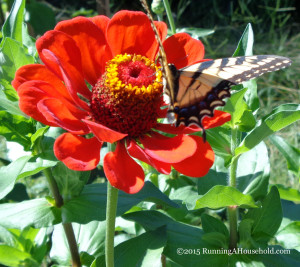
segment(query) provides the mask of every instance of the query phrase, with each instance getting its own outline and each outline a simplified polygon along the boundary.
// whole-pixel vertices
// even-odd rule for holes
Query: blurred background
[[[299,85],[300,81],[300,9],[298,0],[262,0],[258,1],[252,0],[213,0],[209,1],[201,0],[170,0],[170,4],[177,31],[185,31],[198,38],[205,44],[206,52],[206,58],[228,57],[232,55],[241,36],[247,24],[251,22],[255,35],[254,54],[273,54],[285,56],[292,59],[293,63],[290,68],[274,73],[267,74],[258,79],[258,91],[261,107],[257,115],[260,117],[268,113],[275,107],[283,103],[300,103],[300,97]],[[54,28],[57,22],[79,16],[94,16],[98,14],[103,14],[110,17],[116,12],[122,9],[133,10],[143,10],[139,1],[125,0],[56,0],[48,1],[26,0],[26,20],[30,33],[34,38],[38,38],[46,31]],[[286,160],[274,145],[267,139],[269,149],[272,169],[271,178],[272,183],[278,183],[299,189],[299,177],[288,171]],[[6,165],[8,161],[14,160],[22,155],[22,148],[12,143],[6,143],[4,138],[0,135],[0,160]],[[300,135],[300,123],[298,122],[288,127],[278,134],[299,151]],[[1,27],[13,4],[13,0],[0,0],[1,5],[0,12],[0,21]],[[162,12],[158,17],[154,15],[155,19],[167,21],[166,13]],[[159,1],[155,1],[155,5],[160,5]],[[151,6],[152,1],[147,1]]]

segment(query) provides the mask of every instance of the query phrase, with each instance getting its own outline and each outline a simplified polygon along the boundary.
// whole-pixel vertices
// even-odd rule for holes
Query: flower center
[[[162,95],[163,88],[162,79],[162,74],[157,65],[152,61],[145,57],[138,55],[118,55],[107,63],[105,72],[92,89],[91,112],[91,117],[94,121],[102,124],[114,130],[128,134],[128,136],[134,138],[148,132],[151,128],[155,127],[158,119],[160,108],[163,104]]]

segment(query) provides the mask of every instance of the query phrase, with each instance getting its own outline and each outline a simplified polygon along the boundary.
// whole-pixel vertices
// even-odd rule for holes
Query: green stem
[[[237,214],[238,208],[234,206],[229,206],[227,209],[228,216],[229,222],[230,235],[229,248],[232,249],[237,248],[238,235],[237,232]]]
[[[176,32],[176,27],[173,19],[172,14],[170,7],[169,2],[168,0],[163,0],[165,8],[167,15],[171,30],[172,34],[175,34]]]
[[[236,176],[238,160],[239,156],[235,156],[235,150],[238,145],[239,141],[239,134],[238,130],[235,126],[231,131],[231,152],[233,156],[231,163],[230,169],[229,186],[236,188]],[[229,248],[232,249],[237,247],[238,237],[238,231],[237,227],[238,217],[238,207],[236,206],[229,206],[227,209],[228,216],[229,222],[229,229],[230,235]]]
[[[81,267],[80,257],[78,252],[78,248],[72,225],[71,223],[64,223],[63,226],[67,239],[69,246],[70,251],[72,260],[72,267]]]
[[[63,224],[64,231],[66,235],[72,259],[72,267],[81,267],[81,265],[80,258],[76,241],[73,229],[71,223],[67,223]],[[60,208],[61,207],[63,206],[64,202],[62,197],[60,194],[57,184],[50,168],[48,168],[43,171],[45,175],[54,198],[56,207]]]
[[[60,195],[58,187],[51,170],[52,169],[48,168],[43,171],[45,176],[46,176],[49,186],[55,200],[55,203],[58,208],[60,208],[64,204],[62,196]]]
[[[114,243],[115,225],[116,213],[117,209],[118,193],[118,189],[114,187],[108,182],[107,183],[107,196],[106,217],[106,232],[105,251],[106,267],[113,267],[114,265]]]

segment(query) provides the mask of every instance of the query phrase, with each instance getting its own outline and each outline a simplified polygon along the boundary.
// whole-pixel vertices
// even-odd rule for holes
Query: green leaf
[[[239,56],[249,56],[253,55],[254,36],[251,24],[249,23],[246,27],[243,34],[233,55],[234,57]],[[251,80],[249,81],[245,82],[244,81],[243,86],[248,89],[245,95],[245,99],[247,104],[253,112],[259,108],[259,102],[257,94],[257,85],[255,80]]]
[[[276,246],[270,246],[264,251],[258,255],[251,255],[251,260],[255,262],[261,262],[265,264],[262,266],[279,267],[294,267],[299,265],[300,259],[300,252],[297,251],[293,249],[294,250],[289,250],[282,248],[284,247]]]
[[[7,37],[5,39],[1,48],[0,57],[0,63],[1,69],[0,74],[0,78],[8,80],[10,82],[14,79],[15,73],[17,69],[24,65],[34,63],[34,58],[28,54],[26,50],[22,45],[22,44],[17,41]]]
[[[114,263],[116,267],[129,266],[141,267],[156,266],[160,266],[161,262],[160,258],[167,240],[166,231],[165,227],[161,227],[153,231],[149,231],[129,240],[122,243],[115,247],[115,259]],[[105,266],[105,254],[103,256],[94,261],[90,267]]]
[[[0,264],[1,264],[12,267],[27,266],[35,267],[39,267],[40,265],[32,259],[30,254],[26,252],[19,250],[15,248],[0,244]],[[28,264],[26,265],[23,264]]]
[[[244,31],[236,49],[234,53],[233,54],[234,57],[239,56],[249,56],[253,55],[253,50],[254,36],[251,24],[249,23]]]
[[[227,186],[226,186],[219,185],[215,186],[211,189],[204,195],[197,200],[196,205],[193,209],[206,208],[217,209],[229,206],[234,206],[253,207],[257,207],[254,201],[250,195],[245,195],[235,188]]]
[[[228,236],[227,238],[224,234],[217,232],[208,232],[210,233],[205,233],[202,238],[203,240],[207,242],[207,244],[211,245],[215,247],[222,248],[228,248]]]
[[[202,226],[203,229],[205,233],[217,232],[222,234],[227,238],[229,238],[229,233],[227,228],[224,224],[223,222],[216,218],[207,214],[202,214],[201,218]]]
[[[286,248],[290,249],[294,248],[295,249],[300,250],[300,221],[294,221],[296,222],[291,222],[291,223],[287,225],[276,234],[276,238],[278,242],[284,246]]]
[[[243,88],[245,89],[240,90],[235,93],[234,92],[228,100],[224,108],[224,111],[230,113],[231,115],[231,119],[230,123],[234,125],[236,125],[239,121],[247,107],[246,103],[243,101],[243,97],[247,90],[247,88]]]
[[[280,226],[282,219],[282,211],[279,193],[276,187],[277,186],[273,186],[268,194],[262,203],[262,207],[257,209],[253,209],[249,210],[247,214],[244,217],[244,219],[250,219],[254,221],[252,228],[252,236],[257,242],[263,244],[261,245],[266,245],[270,238],[274,236]]]
[[[106,216],[105,209],[106,211],[107,185],[105,184],[91,184],[85,186],[83,190],[79,196],[68,201],[62,208],[63,217],[65,222],[75,222],[83,224],[87,223],[93,220],[105,220]],[[128,210],[133,206],[143,201],[147,201],[152,202],[163,205],[167,205],[173,207],[179,207],[176,203],[172,201],[150,182],[146,182],[142,190],[136,194],[127,194],[122,191],[119,191],[118,202],[117,216],[121,215]]]
[[[21,43],[22,43],[22,27],[24,14],[25,4],[25,0],[15,0],[15,1],[11,9],[10,13],[3,26],[2,30],[3,38],[8,37],[10,37]]]
[[[293,203],[295,202],[287,201],[282,199],[281,201],[282,205],[283,213],[284,218],[289,218],[291,220],[300,221],[300,205],[298,204]]]
[[[259,109],[260,106],[257,91],[257,84],[256,79],[252,79],[243,83],[243,86],[248,89],[244,96],[245,100],[247,104],[253,112]]]
[[[49,127],[49,129],[44,135],[40,142],[40,148],[42,152],[39,155],[41,158],[53,161],[57,161],[57,159],[54,154],[53,150],[53,146],[55,141],[59,136],[65,132],[62,128],[58,127]]]
[[[249,194],[255,199],[263,198],[267,195],[269,182],[270,172],[270,165],[267,147],[262,141],[261,143],[249,151],[241,155],[238,160],[237,171],[237,179],[238,189],[245,194]]]
[[[60,194],[62,195],[65,200],[70,199],[79,195],[87,182],[90,176],[90,172],[88,171],[83,172],[71,170],[64,165],[63,163],[59,162],[58,162],[56,166],[53,169],[53,174],[54,176],[59,189]]]
[[[256,122],[251,110],[250,109],[246,103],[243,98],[246,92],[247,92],[247,88],[245,88],[233,94],[227,102],[224,108],[224,111],[230,113],[231,115],[231,119],[230,123],[232,128],[233,127],[238,126],[239,130],[247,132],[254,128]]]
[[[28,21],[33,28],[34,30],[35,35],[41,35],[45,33],[45,32],[54,28],[56,23],[55,16],[55,15],[52,9],[47,5],[46,4],[31,0],[30,2],[26,4],[26,10],[28,13]]]
[[[224,166],[224,162],[221,158],[216,156],[215,159],[214,165],[212,167],[209,171],[207,175],[199,179],[197,179],[198,185],[198,193],[199,195],[203,195],[207,193],[210,189],[217,185],[222,185],[226,186],[227,184],[228,175],[228,171]],[[219,128],[221,127],[216,127]]]
[[[31,226],[35,228],[47,227],[61,222],[61,210],[53,206],[45,199],[40,199],[36,199],[25,201],[18,203],[14,203],[0,204],[0,225],[4,227],[9,228],[23,229],[26,227]]]
[[[211,267],[212,265],[219,266],[228,266],[228,255],[218,255],[208,253],[208,249],[221,249],[212,246],[202,239],[203,235],[203,231],[199,228],[174,221],[169,217],[157,211],[140,211],[138,212],[128,213],[122,216],[125,219],[134,221],[142,225],[147,230],[154,230],[165,225],[167,232],[167,243],[164,250],[164,254],[174,262],[183,266],[199,266],[200,262],[202,267]]]
[[[91,255],[95,258],[98,257],[104,253],[106,224],[105,221],[101,222],[94,221],[84,225],[74,223],[72,224],[76,241],[78,245],[78,249],[79,253],[85,252]],[[52,247],[50,253],[51,259],[63,265],[71,265],[71,256],[69,247],[64,231],[62,224],[60,224],[55,226],[52,236]]]
[[[286,142],[284,139],[276,135],[271,135],[269,138],[271,141],[277,148],[280,151],[287,161],[287,165],[289,170],[295,173],[295,175],[299,177],[300,175],[300,150]]]
[[[4,92],[5,95],[8,100],[14,102],[18,101],[19,98],[15,89],[14,89],[9,81],[4,79],[0,79],[0,88],[2,92]]]
[[[8,100],[6,95],[5,94],[3,90],[3,87],[0,83],[0,110],[4,110],[14,115],[27,117],[27,115],[26,115],[20,110],[19,105],[17,101],[15,102]]]
[[[16,142],[22,145],[25,149],[25,150],[29,149],[31,142],[30,143],[30,138],[27,136],[34,132],[33,122],[32,121],[27,119],[22,116],[14,115],[8,113],[4,111],[0,111],[0,134],[4,136],[5,137],[7,141],[11,141]]]
[[[18,236],[13,233],[9,230],[1,226],[0,227],[0,243],[2,243],[11,247],[13,247],[18,248],[19,240],[18,241]]]
[[[183,32],[190,34],[193,38],[197,39],[203,37],[213,34],[216,31],[212,29],[195,28],[193,27],[189,27],[187,28],[182,28],[176,29],[177,34],[178,33]]]
[[[55,166],[57,163],[56,161],[52,161],[41,159],[43,158],[36,157],[32,157],[26,164],[25,166],[18,176],[18,179],[21,179],[26,177],[31,176],[38,173],[43,170],[47,168]]]
[[[283,186],[284,185],[276,184],[276,186],[278,189],[280,196],[281,199],[283,199],[300,203],[300,192],[296,189],[291,188]]]
[[[31,144],[32,142],[31,148],[35,146],[38,142],[44,135],[49,129],[49,126],[46,126],[38,129],[37,130],[31,137]]]
[[[31,157],[32,156],[24,156],[6,166],[0,167],[0,199],[4,198],[9,192],[11,192],[14,186],[16,180],[20,172],[21,172],[25,165]]]
[[[199,197],[199,196],[194,186],[185,186],[175,190],[169,195],[170,199],[175,201],[180,200],[182,201],[182,204],[185,204],[188,210],[189,209],[193,209],[197,200]]]
[[[239,223],[238,230],[239,236],[239,240],[240,246],[246,249],[247,248],[251,248],[255,242],[253,242],[251,234],[251,230],[253,226],[254,220],[250,219],[244,219]]]
[[[216,155],[223,158],[225,162],[225,163],[229,163],[231,160],[232,156],[230,152],[230,129],[227,129],[223,127],[214,127],[216,128],[208,129],[207,132],[207,140],[212,147]],[[202,180],[202,179],[203,178],[199,179]]]
[[[300,119],[300,105],[294,104],[284,104],[275,109],[269,114],[262,119],[257,125],[245,138],[239,147],[235,151],[236,155],[243,153],[250,150],[258,144],[265,138],[291,124]]]

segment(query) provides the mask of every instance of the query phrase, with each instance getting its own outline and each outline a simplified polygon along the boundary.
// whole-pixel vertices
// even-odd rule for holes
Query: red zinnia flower
[[[158,46],[148,18],[143,12],[120,11],[110,19],[102,15],[91,18],[79,17],[58,23],[54,30],[46,32],[36,43],[38,53],[43,64],[24,65],[17,71],[13,84],[20,98],[20,109],[28,115],[46,125],[61,127],[67,131],[55,140],[54,149],[55,156],[71,169],[81,171],[94,169],[100,161],[100,150],[103,142],[117,142],[116,150],[106,154],[103,165],[106,176],[112,185],[128,193],[137,193],[144,185],[144,173],[142,168],[132,157],[148,163],[160,172],[166,174],[170,173],[171,167],[188,176],[199,177],[206,174],[214,161],[214,154],[209,144],[200,137],[185,135],[196,130],[159,123],[157,119],[165,117],[167,111],[160,109],[163,105],[162,94],[163,90],[161,70],[154,61],[158,51]],[[201,42],[184,33],[176,34],[166,40],[167,28],[163,22],[156,22],[170,63],[174,63],[178,69],[203,59],[204,48]],[[217,127],[230,119],[230,115],[216,110],[214,118],[205,118],[203,123],[205,128]],[[175,134],[173,138],[164,136],[161,132]],[[95,137],[86,136],[91,133]]]

